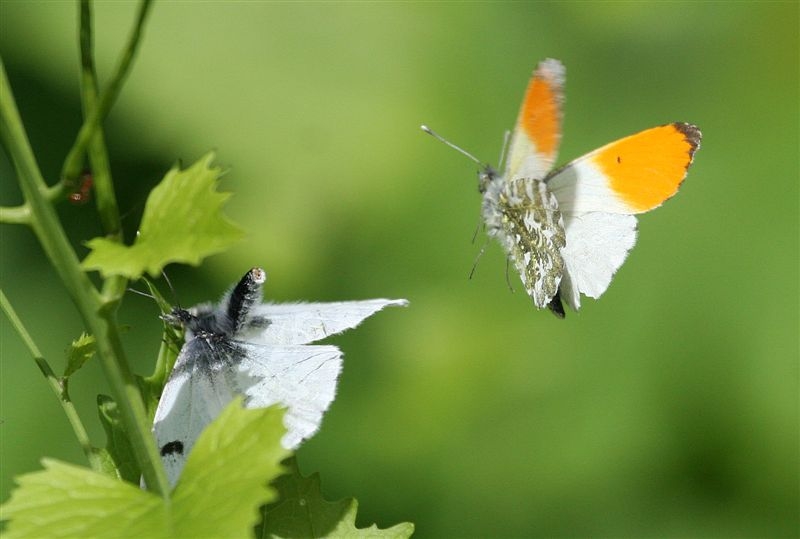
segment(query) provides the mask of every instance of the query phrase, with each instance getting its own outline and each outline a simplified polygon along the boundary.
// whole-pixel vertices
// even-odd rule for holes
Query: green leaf
[[[53,538],[72,537],[113,537],[125,534],[131,537],[165,537],[165,507],[161,498],[131,485],[85,468],[50,459],[43,459],[44,470],[18,476],[16,480],[18,487],[13,491],[10,499],[2,508],[2,518],[9,520],[4,535],[5,539],[49,537]]]
[[[97,397],[98,412],[100,420],[106,435],[107,441],[105,450],[115,469],[115,475],[119,478],[135,484],[138,483],[141,472],[135,457],[135,453],[128,436],[124,428],[116,402],[111,397],[102,394]]]
[[[84,363],[90,359],[94,355],[96,346],[95,341],[95,337],[86,333],[82,333],[80,337],[72,342],[67,352],[67,361],[63,377],[67,378],[73,374],[82,367]]]
[[[193,536],[219,537],[250,536],[252,529],[260,518],[259,506],[277,499],[277,491],[267,483],[286,471],[279,463],[291,453],[281,445],[280,441],[286,430],[283,424],[284,411],[276,406],[266,408],[247,410],[242,408],[242,398],[236,398],[205,430],[192,450],[173,493],[173,504],[181,519],[193,523]]]
[[[230,194],[216,191],[222,169],[210,166],[215,156],[212,151],[184,171],[175,166],[151,192],[146,203],[138,235],[133,245],[128,246],[103,238],[94,238],[86,244],[92,251],[81,264],[85,270],[99,270],[104,277],[120,275],[136,280],[146,272],[156,277],[167,263],[176,262],[198,265],[204,257],[223,251],[243,236],[243,231],[221,213],[221,208]]]
[[[354,499],[344,499],[333,503],[322,498],[319,475],[315,473],[308,477],[302,477],[295,459],[291,457],[286,464],[291,468],[291,473],[280,477],[273,483],[280,495],[279,501],[265,508],[263,522],[255,529],[257,538],[324,537],[383,538],[406,538],[411,536],[414,530],[413,523],[402,523],[387,529],[380,529],[374,524],[368,528],[357,529],[355,523],[358,502]]]
[[[285,431],[282,422],[283,411],[276,408],[247,410],[242,408],[241,399],[236,399],[220,415],[199,437],[169,502],[132,484],[80,467],[49,459],[43,459],[44,470],[16,477],[18,486],[7,503],[0,507],[0,514],[7,522],[4,539],[31,537],[94,537],[101,538],[124,537],[169,538],[178,537],[251,537],[253,528],[259,517],[258,507],[276,499],[276,491],[267,485],[283,471],[279,462],[289,454],[279,443]]]

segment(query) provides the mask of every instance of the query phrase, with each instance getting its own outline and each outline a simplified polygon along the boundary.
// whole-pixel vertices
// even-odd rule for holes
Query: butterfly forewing
[[[613,142],[575,160],[550,175],[547,179],[548,188],[556,195],[562,213],[583,213],[593,211],[626,214],[637,214],[654,209],[677,192],[692,162],[694,153],[699,148],[701,133],[695,125],[682,123],[673,123],[649,129]]]
[[[565,75],[565,68],[558,60],[548,59],[539,63],[530,80],[520,109],[512,137],[504,176],[507,182],[521,177],[541,179],[552,169],[558,154],[561,137],[563,90]]]
[[[265,344],[304,344],[314,342],[357,326],[365,319],[387,306],[404,306],[408,303],[403,300],[374,299],[370,300],[323,303],[266,304],[255,305],[246,327],[240,333],[240,338],[252,343]]]

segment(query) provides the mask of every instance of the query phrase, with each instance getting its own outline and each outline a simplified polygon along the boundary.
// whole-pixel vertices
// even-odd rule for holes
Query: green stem
[[[42,177],[17,109],[1,58],[0,60],[0,138],[15,168],[22,192],[31,213],[31,227],[81,315],[88,330],[95,335],[100,362],[120,408],[122,420],[131,441],[135,455],[148,486],[166,499],[169,495],[169,487],[150,430],[149,423],[138,387],[129,369],[120,341],[113,309],[102,309],[99,295],[86,274],[81,269],[76,255],[69,242],[52,205],[47,198],[48,189]]]
[[[30,224],[30,211],[26,204],[14,207],[0,207],[0,223],[9,224]]]
[[[101,121],[105,118],[120,92],[123,83],[129,72],[139,44],[143,27],[152,4],[152,0],[142,0],[135,25],[116,70],[107,88],[103,93],[97,105],[89,112],[63,165],[61,175],[61,181],[70,184],[76,181],[82,171],[84,156],[94,134]]]
[[[47,380],[60,403],[80,445],[88,459],[92,468],[99,472],[103,471],[99,461],[97,460],[87,432],[61,381],[55,374],[43,356],[1,288],[0,290],[0,305],[14,328],[20,336],[33,357],[40,370]]]
[[[92,172],[97,209],[107,238],[117,242],[122,242],[123,238],[121,222],[102,127],[99,123],[91,136],[87,149]],[[93,37],[91,4],[89,0],[80,0],[80,27],[79,34],[81,58],[81,93],[84,116],[86,120],[98,106],[98,96],[99,90],[93,56]],[[121,299],[126,289],[128,282],[126,278],[121,276],[112,276],[104,281],[102,294],[104,303],[110,308],[115,307]]]

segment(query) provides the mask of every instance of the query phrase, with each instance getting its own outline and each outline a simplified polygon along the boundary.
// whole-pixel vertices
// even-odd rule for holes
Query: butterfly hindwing
[[[637,218],[632,215],[606,213],[601,212],[591,212],[580,214],[564,214],[566,244],[561,252],[564,262],[564,273],[561,282],[561,298],[574,310],[580,310],[580,293],[596,299],[602,295],[608,287],[614,274],[622,264],[635,243],[637,232]]]
[[[525,178],[519,178],[510,182],[496,183],[489,188],[500,191],[484,198],[484,214],[489,234],[498,237],[516,268],[526,291],[538,308],[546,307],[557,293],[564,267],[561,252],[565,244],[564,225],[554,197],[548,191],[543,182]]]
[[[287,409],[284,421],[287,431],[282,440],[283,447],[294,449],[318,430],[324,413],[329,407],[335,396],[337,381],[342,365],[342,351],[336,347],[328,345],[297,346],[285,345],[270,346],[241,343],[249,359],[238,366],[237,391],[246,396],[245,407],[256,408],[279,404]]]

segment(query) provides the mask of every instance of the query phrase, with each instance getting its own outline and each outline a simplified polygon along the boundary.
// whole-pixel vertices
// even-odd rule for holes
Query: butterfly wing
[[[226,359],[219,348],[210,348],[204,340],[196,338],[187,342],[183,347],[167,382],[164,387],[154,418],[153,431],[169,481],[172,485],[176,483],[188,456],[195,442],[202,431],[236,395],[236,382],[234,374],[223,369],[210,368],[211,365],[218,366]]]
[[[337,347],[329,345],[291,345],[287,346],[261,345],[239,342],[238,346],[244,351],[244,358],[237,366],[237,384],[239,392],[246,396],[245,406],[249,408],[267,407],[276,403],[287,408],[283,421],[288,430],[281,441],[285,448],[294,449],[318,430],[324,413],[334,399],[338,377],[342,366],[342,353]]]
[[[564,263],[564,271],[561,282],[561,297],[574,310],[580,310],[580,292],[592,298],[599,298],[608,287],[614,274],[622,264],[635,243],[637,234],[637,218],[631,215],[596,212],[589,212],[580,214],[563,213],[566,244],[561,253]]]
[[[673,123],[649,129],[613,142],[575,160],[550,175],[546,181],[549,189],[556,197],[561,211],[567,213],[583,213],[597,211],[609,213],[636,214],[652,210],[674,195],[685,177],[700,143],[701,133],[695,125],[682,123]]]
[[[541,179],[552,169],[557,157],[561,136],[563,89],[565,77],[565,68],[558,60],[547,59],[539,63],[530,80],[520,110],[510,143],[505,176],[506,182],[521,177]]]
[[[250,318],[241,332],[237,335],[237,339],[256,344],[275,344],[286,345],[310,343],[355,327],[368,317],[388,306],[406,306],[408,301],[403,300],[371,299],[373,300],[321,303],[269,304],[261,304],[253,307]]]
[[[566,270],[562,282],[563,297],[574,310],[580,308],[580,292],[596,299],[607,289],[614,274],[622,264],[636,240],[637,222],[633,215],[654,209],[676,193],[685,176],[700,142],[701,134],[696,126],[683,123],[673,123],[643,131],[612,143],[579,158],[549,176],[546,180],[548,189],[554,194],[563,217],[567,244],[562,251]]]

